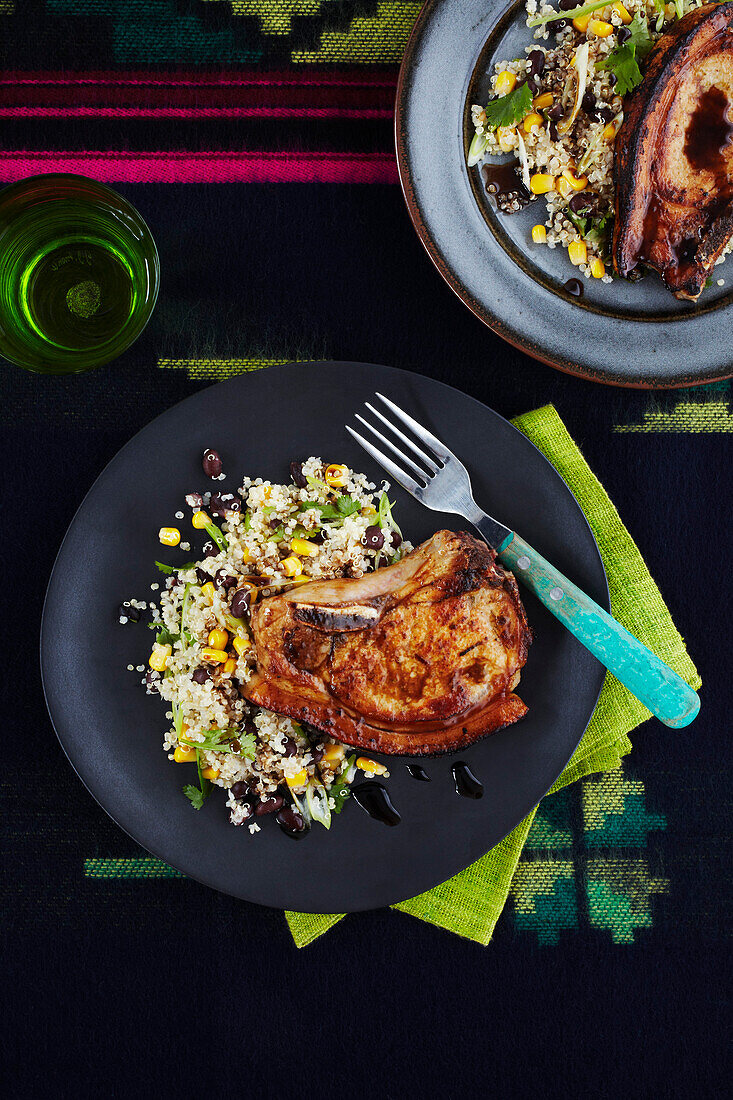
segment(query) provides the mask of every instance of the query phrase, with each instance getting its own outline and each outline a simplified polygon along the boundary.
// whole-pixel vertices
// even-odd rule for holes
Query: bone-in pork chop
[[[397,563],[356,579],[313,581],[280,596],[265,599],[253,609],[252,622],[259,670],[242,690],[250,702],[307,723],[349,745],[388,753],[420,755],[452,751],[521,718],[528,708],[513,692],[527,657],[531,636],[513,575],[502,568],[491,548],[468,534],[441,531]]]

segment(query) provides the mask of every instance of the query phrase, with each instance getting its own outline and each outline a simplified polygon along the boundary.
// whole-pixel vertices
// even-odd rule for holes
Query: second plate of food
[[[58,736],[79,777],[117,823],[151,852],[195,879],[248,900],[295,910],[337,912],[375,907],[409,898],[447,879],[492,848],[537,804],[563,769],[587,727],[605,671],[529,593],[520,593],[534,639],[531,644],[514,584],[492,565],[491,556],[457,517],[428,512],[396,486],[383,491],[382,474],[344,430],[377,390],[413,414],[467,462],[479,504],[516,530],[606,608],[610,605],[603,567],[592,533],[575,498],[552,466],[518,429],[475,400],[436,381],[385,366],[313,362],[272,368],[203,390],[159,417],[130,441],[101,474],[73,519],[51,576],[42,625],[42,672],[47,701]],[[480,729],[474,727],[492,698],[486,688],[487,661],[497,674],[498,693]],[[336,578],[328,589],[308,583],[307,576]]]
[[[624,4],[593,5],[573,22],[573,4],[493,1],[428,0],[418,17],[401,69],[396,108],[396,143],[401,180],[411,218],[426,249],[447,282],[477,316],[508,341],[559,369],[599,382],[651,388],[697,384],[729,376],[733,367],[733,258],[702,270],[704,253],[724,251],[724,238],[730,237],[730,189],[733,170],[730,34],[720,34],[722,54],[711,51],[718,22],[725,29],[733,17],[733,4],[698,6],[687,0],[660,11],[640,0]],[[651,270],[635,283],[618,277],[612,264],[615,250],[629,273],[641,255],[663,269],[672,290]],[[628,233],[614,237],[614,207],[620,200]],[[669,131],[662,149],[639,135]],[[622,181],[621,199],[614,199],[614,167]],[[705,284],[696,301],[680,300],[671,290],[693,295]]]

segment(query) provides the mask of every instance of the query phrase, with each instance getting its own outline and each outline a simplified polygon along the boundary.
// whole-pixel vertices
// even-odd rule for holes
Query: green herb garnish
[[[534,27],[542,25],[562,19],[567,19],[572,20],[578,17],[591,13],[607,6],[610,0],[593,0],[595,1],[566,11],[553,11],[552,13],[540,16],[536,16],[528,20],[526,25],[529,27]]]
[[[649,32],[647,22],[636,14],[628,28],[631,33],[630,39],[625,43],[615,48],[604,60],[595,65],[597,71],[608,71],[614,74],[616,78],[615,91],[623,97],[641,83],[642,75],[637,58],[642,61],[652,48],[653,42]]]
[[[150,628],[156,630],[156,643],[163,645],[169,644],[173,645],[180,640],[180,634],[174,634],[161,622],[153,622],[148,624]]]
[[[311,510],[319,511],[322,522],[340,522],[359,511],[361,507],[360,503],[347,495],[343,495],[337,498],[336,503],[321,504],[315,501],[301,501],[297,507],[300,512]]]
[[[187,785],[183,787],[183,792],[189,800],[194,808],[198,810],[202,808],[204,802],[211,792],[212,786],[211,782],[203,776],[202,768],[201,753],[196,749],[196,760],[199,784],[199,789],[192,785]]]
[[[525,82],[506,95],[497,98],[489,102],[485,109],[487,127],[492,129],[514,125],[527,115],[532,105],[532,95],[528,86]]]
[[[195,562],[191,562],[178,566],[172,566],[156,561],[155,562],[156,567],[163,573],[167,575],[174,575],[195,567],[197,563]]]

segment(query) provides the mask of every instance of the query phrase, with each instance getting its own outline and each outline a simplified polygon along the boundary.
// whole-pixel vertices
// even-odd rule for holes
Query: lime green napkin
[[[702,683],[659,591],[651,577],[640,554],[603,487],[591,471],[553,406],[546,406],[518,417],[513,423],[546,455],[567,483],[583,509],[598,544],[608,578],[613,616],[696,688]],[[502,842],[474,864],[436,888],[393,907],[485,945],[489,942],[506,900],[537,807]],[[555,791],[589,774],[614,769],[631,749],[628,733],[650,716],[650,712],[608,672],[597,705],[581,743],[548,797]],[[344,914],[312,914],[285,912],[296,946],[304,947],[343,918]]]

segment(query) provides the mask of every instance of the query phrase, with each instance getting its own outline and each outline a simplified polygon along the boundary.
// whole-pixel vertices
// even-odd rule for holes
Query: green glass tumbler
[[[85,177],[69,174],[45,174],[14,183],[0,192],[0,354],[18,366],[41,373],[58,374],[81,372],[109,362],[126,350],[142,332],[155,306],[159,287],[160,269],[158,253],[148,227],[133,206],[106,186]]]

